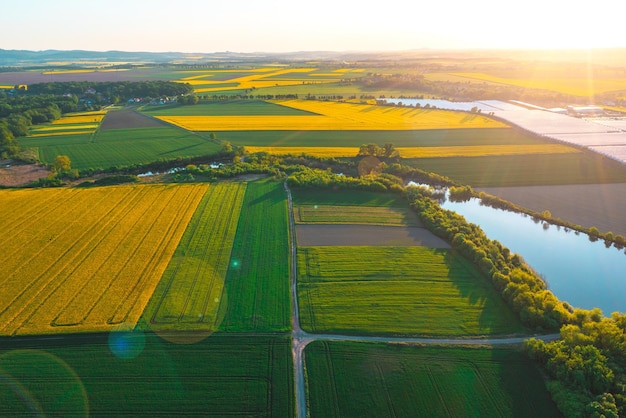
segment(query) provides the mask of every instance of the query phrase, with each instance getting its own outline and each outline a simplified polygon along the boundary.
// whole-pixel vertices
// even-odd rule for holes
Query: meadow
[[[524,332],[523,328],[492,286],[471,263],[451,250],[422,247],[332,247],[299,247],[297,260],[298,272],[298,294],[302,328],[310,332],[322,333],[326,332],[369,335],[414,335],[435,337],[450,336],[500,335]]]
[[[207,189],[206,184],[180,186],[150,185],[79,189],[1,190],[0,213],[1,230],[0,251],[3,255],[3,267],[7,273],[0,282],[0,335],[109,331],[120,326],[133,327],[137,322],[176,248],[189,221]]]
[[[310,344],[305,348],[306,375],[310,417],[417,416],[474,416],[539,417],[560,416],[544,384],[538,367],[520,351],[508,349],[474,349],[408,346],[344,342],[326,342],[318,341]]]
[[[3,340],[0,351],[0,416],[97,416],[104,415],[127,416],[172,416],[176,415],[293,417],[293,371],[290,340],[285,337],[249,336],[214,336],[193,344],[173,344],[152,333],[135,332],[130,333],[118,332],[103,334],[66,337],[62,340]]]
[[[248,182],[236,234],[232,247],[231,258],[224,288],[224,301],[220,306],[220,330],[231,332],[267,332],[288,331],[291,327],[290,317],[291,309],[289,287],[289,247],[286,194],[282,183],[266,179]]]
[[[196,330],[213,332],[220,326],[220,319],[218,314],[221,303],[227,303],[222,296],[227,271],[229,267],[231,252],[246,188],[246,183],[219,183],[211,186],[204,195],[186,229],[144,313],[144,317],[153,331],[160,332],[171,330],[188,331]]]

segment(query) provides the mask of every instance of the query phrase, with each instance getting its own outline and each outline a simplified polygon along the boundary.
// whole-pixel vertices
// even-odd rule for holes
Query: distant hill
[[[109,65],[128,63],[190,63],[224,61],[267,61],[267,59],[296,61],[307,60],[336,60],[351,54],[343,52],[329,52],[323,51],[280,53],[247,53],[227,52],[199,53],[163,52],[91,51],[79,50],[64,51],[58,50],[29,51],[25,50],[8,50],[0,49],[0,67],[13,67],[44,66],[48,65],[61,66],[65,63],[75,66],[94,64]]]

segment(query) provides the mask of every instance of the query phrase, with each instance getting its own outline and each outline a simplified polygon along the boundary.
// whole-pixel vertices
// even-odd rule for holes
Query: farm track
[[[291,192],[285,182],[284,186],[287,196],[289,219],[290,270],[290,284],[292,303],[292,350],[294,373],[294,387],[296,403],[295,407],[297,418],[307,418],[307,399],[304,366],[304,350],[308,344],[315,341],[355,342],[401,344],[463,345],[501,345],[520,344],[530,337],[534,337],[546,341],[552,341],[560,338],[560,334],[539,335],[520,337],[488,338],[424,338],[346,335],[334,334],[314,334],[303,331],[300,326],[300,321],[297,291],[297,256],[296,229]]]

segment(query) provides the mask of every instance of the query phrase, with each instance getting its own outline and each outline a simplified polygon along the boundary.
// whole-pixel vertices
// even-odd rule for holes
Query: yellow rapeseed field
[[[495,145],[461,146],[423,147],[402,147],[396,148],[402,158],[428,158],[468,156],[466,157],[505,155],[544,154],[554,154],[573,153],[580,152],[578,149],[560,144],[537,144],[535,145]],[[320,157],[355,157],[358,153],[360,148],[354,147],[264,147],[246,146],[245,150],[250,153],[265,152],[278,155],[284,155],[288,154],[295,155],[305,154]]]
[[[52,124],[56,125],[71,124],[96,123],[100,123],[105,115],[101,113],[89,114],[84,114],[79,115],[67,115],[59,119],[52,122]]]
[[[315,68],[278,69],[274,68],[260,68],[253,70],[246,70],[244,71],[251,74],[226,80],[216,80],[212,79],[216,74],[234,72],[245,72],[240,70],[228,70],[210,71],[179,79],[177,81],[191,84],[193,86],[200,86],[194,89],[196,93],[205,93],[236,89],[246,89],[281,86],[302,85],[303,79],[296,78],[279,78],[275,79],[272,77],[278,77],[287,74],[298,73],[305,74],[310,73],[316,70]],[[212,87],[199,87],[210,83]],[[330,82],[337,81],[330,79],[323,82]]]
[[[507,126],[482,115],[443,110],[375,106],[371,105],[307,100],[284,100],[273,102],[281,105],[314,113],[313,115],[297,116],[162,116],[158,118],[175,125],[194,131],[294,130],[406,130],[472,128],[502,128]]]
[[[626,79],[622,78],[592,78],[574,77],[570,78],[564,77],[544,77],[524,79],[504,78],[482,73],[453,73],[454,76],[512,85],[528,88],[550,90],[562,93],[586,97],[593,97],[594,95],[610,91],[626,90]]]
[[[209,185],[141,185],[80,189],[0,190],[0,251],[4,273],[0,279],[0,335],[78,332],[107,331],[121,327],[132,327],[136,324],[175,250],[186,227]]]

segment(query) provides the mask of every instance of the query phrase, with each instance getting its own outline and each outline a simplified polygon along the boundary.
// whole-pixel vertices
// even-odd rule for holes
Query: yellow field
[[[546,77],[523,79],[504,78],[482,73],[453,73],[454,76],[498,83],[518,86],[526,88],[550,90],[568,94],[587,97],[591,97],[597,94],[611,91],[626,90],[626,79],[622,78],[607,78],[559,77]]]
[[[285,74],[298,73],[306,74],[308,76],[326,76],[339,77],[341,73],[329,74],[322,74],[314,73],[315,68],[295,68],[287,69],[265,68],[261,68],[253,70],[245,70],[245,72],[252,72],[253,74],[234,78],[227,80],[211,80],[216,74],[234,72],[243,72],[239,70],[227,70],[209,71],[182,78],[177,81],[191,84],[193,86],[199,86],[209,84],[213,85],[210,87],[200,87],[194,88],[196,93],[201,93],[214,92],[237,89],[246,89],[281,86],[300,85],[304,82],[302,78],[293,78],[287,79],[283,78],[273,79],[273,77],[281,76]],[[339,78],[333,79],[325,79],[317,82],[329,83],[339,81]],[[351,70],[343,70],[344,73]]]
[[[95,130],[90,130],[86,131],[82,130],[74,130],[52,131],[48,131],[44,130],[36,132],[43,132],[41,133],[33,133],[29,134],[29,138],[43,137],[58,136],[77,135],[92,134]]]
[[[415,109],[307,100],[273,101],[280,105],[315,113],[315,115],[303,116],[162,116],[158,118],[169,123],[194,131],[291,130],[411,130],[434,129],[475,128],[502,128],[507,126],[481,115],[434,109]]]
[[[491,145],[469,146],[415,147],[398,147],[397,149],[401,157],[406,158],[423,158],[452,157],[465,156],[469,157],[484,156],[507,155],[544,154],[553,154],[576,153],[581,151],[579,149],[560,144],[540,144],[536,145]],[[356,147],[265,147],[245,146],[245,150],[250,153],[265,152],[277,155],[284,155],[288,154],[295,155],[305,154],[320,157],[356,157],[360,149]]]
[[[132,327],[136,324],[175,250],[186,227],[208,186],[204,185],[136,185],[85,189],[0,190],[0,250],[3,274],[0,278],[0,335],[44,333],[107,331],[121,327]]]
[[[90,130],[92,131],[98,128],[99,124],[82,123],[84,124],[78,124],[74,125],[68,124],[56,125],[56,124],[39,127],[32,128],[31,131],[32,133],[51,132],[59,131],[78,130],[82,129],[85,130]]]
[[[29,137],[37,137],[56,136],[67,135],[90,134],[95,133],[106,114],[108,110],[99,110],[101,111],[85,112],[68,114],[59,119],[54,121],[50,124],[40,125],[34,126],[30,131]]]
[[[94,114],[90,114],[72,115],[67,115],[59,119],[52,122],[53,125],[73,124],[94,123],[100,123],[106,114],[99,112]]]

